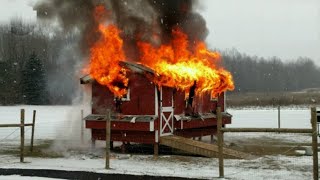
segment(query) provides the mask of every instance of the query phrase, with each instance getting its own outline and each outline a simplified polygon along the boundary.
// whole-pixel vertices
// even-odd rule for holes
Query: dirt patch
[[[235,141],[231,139],[228,139],[228,143],[227,147],[231,148],[232,149],[252,154],[257,156],[274,155],[298,156],[302,155],[295,150],[303,150],[305,149],[304,144],[300,143],[293,143],[286,140],[281,140],[276,138],[264,137],[259,137],[257,138],[244,138],[241,140],[237,140]]]
[[[29,149],[31,149],[30,145],[26,145],[24,148],[24,153],[25,157],[32,157],[51,158],[58,158],[63,157],[63,155],[59,153],[51,151],[50,148],[53,142],[53,140],[45,140],[41,141],[38,141],[38,143],[34,145],[32,153],[31,150]],[[9,155],[20,156],[20,147],[18,146],[6,146],[5,148],[1,148],[0,150],[0,154]]]

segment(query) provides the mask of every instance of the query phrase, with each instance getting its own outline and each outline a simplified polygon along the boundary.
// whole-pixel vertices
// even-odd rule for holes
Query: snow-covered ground
[[[278,110],[274,108],[268,109],[242,109],[244,110],[229,109],[228,112],[233,115],[232,124],[227,127],[245,127],[278,128]],[[285,128],[311,128],[310,118],[311,114],[310,109],[304,108],[297,109],[287,108],[281,108],[280,111],[280,127]]]
[[[0,168],[22,168],[75,170],[108,173],[143,174],[159,176],[178,176],[183,177],[213,179],[218,177],[218,160],[213,158],[174,156],[161,155],[158,160],[154,160],[151,155],[131,155],[113,154],[111,161],[111,170],[104,170],[104,164],[103,153],[97,156],[93,156],[88,145],[81,145],[88,152],[82,153],[72,153],[63,158],[36,158],[26,157],[25,160],[29,163],[19,163],[19,158],[9,155],[0,155]],[[36,139],[61,139],[79,141],[81,119],[80,114],[82,107],[58,106],[13,106],[11,107],[0,107],[0,124],[7,123],[19,123],[20,113],[21,108],[26,109],[26,122],[31,122],[32,114],[32,110],[37,110],[36,130],[35,135]],[[312,179],[312,156],[288,156],[278,155],[276,156],[265,156],[252,160],[239,160],[225,159],[225,178],[234,179]],[[277,109],[247,109],[241,110],[229,109],[229,113],[233,114],[233,119],[232,124],[228,127],[277,127]],[[281,127],[288,128],[310,128],[310,109],[281,109]],[[247,133],[237,134],[226,133],[225,137],[226,141],[231,140],[242,140],[246,138],[272,137],[294,142],[308,143],[312,142],[310,136],[304,135],[263,133]],[[19,138],[19,130],[16,128],[0,128],[0,149],[11,144],[12,146],[17,145]],[[89,109],[85,109],[85,115],[89,113]],[[30,130],[28,130],[26,135],[30,134]]]
[[[189,157],[185,158],[177,156],[162,156],[157,160],[153,160],[152,155],[134,155],[127,158],[117,158],[111,159],[111,170],[105,170],[103,157],[97,159],[90,157],[78,155],[66,158],[45,159],[41,158],[25,158],[29,163],[18,163],[18,158],[6,157],[2,156],[0,166],[3,168],[17,168],[40,169],[53,169],[68,170],[89,171],[103,173],[115,173],[139,175],[170,176],[175,176],[193,178],[214,179],[218,177],[218,159],[195,157]],[[308,157],[267,156],[252,160],[225,160],[225,177],[229,179],[252,179],[256,180],[263,179],[273,180],[275,179],[296,180],[311,179],[312,175],[312,159]]]

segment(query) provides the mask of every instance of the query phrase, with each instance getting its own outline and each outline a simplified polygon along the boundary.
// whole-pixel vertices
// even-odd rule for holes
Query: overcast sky
[[[235,48],[242,52],[252,55],[256,55],[266,57],[277,56],[283,59],[289,59],[296,58],[300,56],[304,56],[312,58],[320,64],[320,0],[199,0],[201,4],[199,9],[207,21],[207,25],[210,31],[207,41],[211,48],[226,49]],[[32,9],[31,5],[36,0],[0,0],[0,22],[8,22],[11,17],[21,17],[27,20],[35,20],[36,14]]]

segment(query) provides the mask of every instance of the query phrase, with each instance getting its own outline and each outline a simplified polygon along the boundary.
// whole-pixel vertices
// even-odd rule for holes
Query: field
[[[35,130],[36,144],[35,153],[28,153],[26,159],[27,163],[19,163],[18,151],[19,136],[19,128],[0,128],[0,168],[52,169],[73,170],[106,173],[115,173],[141,175],[168,176],[208,179],[214,179],[218,177],[218,162],[216,158],[207,158],[182,155],[175,151],[170,155],[167,148],[161,148],[159,160],[154,160],[151,151],[142,152],[137,150],[142,147],[138,145],[129,154],[122,154],[116,148],[112,153],[111,170],[104,170],[104,142],[97,143],[97,149],[91,149],[89,139],[89,133],[86,129],[84,143],[80,139],[80,110],[84,109],[85,114],[89,114],[89,110],[80,106],[13,106],[9,107],[0,107],[0,123],[19,123],[19,112],[21,108],[26,108],[26,122],[31,122],[32,110],[37,110],[36,131]],[[225,179],[312,179],[312,156],[304,156],[305,150],[311,139],[311,135],[267,133],[225,133],[225,146],[254,154],[257,158],[253,160],[247,160],[225,159]],[[231,109],[227,111],[233,115],[233,123],[227,127],[277,127],[277,109],[271,108],[267,109]],[[310,128],[310,110],[306,108],[282,108],[281,113],[281,127],[288,128]],[[204,137],[203,141],[209,142],[209,137]],[[26,135],[28,138],[30,131],[27,127]],[[0,177],[6,179],[5,175]]]

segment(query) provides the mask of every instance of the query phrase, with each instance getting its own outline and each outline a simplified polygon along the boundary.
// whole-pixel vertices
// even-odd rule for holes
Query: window
[[[210,93],[210,101],[218,101],[218,96],[214,97],[212,93]]]
[[[121,101],[130,101],[130,88],[128,88],[127,93],[128,94],[123,95],[121,99]],[[117,97],[115,97],[114,100],[117,100]]]

